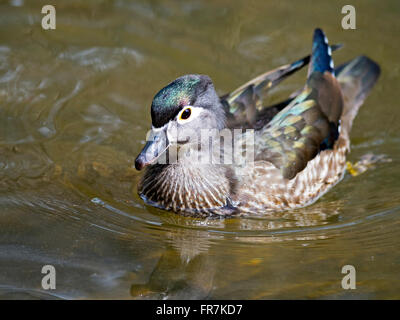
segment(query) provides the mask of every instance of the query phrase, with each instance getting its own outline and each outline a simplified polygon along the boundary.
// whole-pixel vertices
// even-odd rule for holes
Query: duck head
[[[148,136],[146,145],[137,157],[135,161],[135,166],[138,171],[153,163],[171,146],[181,147],[191,145],[198,145],[200,141],[200,131],[206,129],[215,129],[220,130],[225,127],[225,112],[211,80],[207,75],[185,75],[175,80],[159,91],[155,96],[152,102],[151,108],[152,128]]]

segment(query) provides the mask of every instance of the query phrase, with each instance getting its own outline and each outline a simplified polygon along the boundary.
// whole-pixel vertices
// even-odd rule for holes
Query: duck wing
[[[289,64],[284,65],[260,75],[231,92],[220,97],[222,105],[224,106],[227,117],[227,128],[250,128],[259,129],[266,125],[278,112],[288,105],[299,92],[294,93],[286,100],[280,103],[268,106],[263,106],[263,100],[268,91],[277,85],[287,77],[301,69],[310,62],[310,55]],[[339,44],[331,46],[332,51],[339,49],[343,46]]]
[[[280,169],[283,177],[289,179],[294,178],[298,172],[302,171],[313,158],[322,150],[332,148],[339,135],[339,120],[342,114],[343,102],[340,85],[335,76],[331,51],[324,34],[321,29],[316,29],[313,38],[313,46],[307,81],[306,85],[300,94],[282,110],[276,114],[266,127],[259,131],[256,137],[256,160],[267,160]]]

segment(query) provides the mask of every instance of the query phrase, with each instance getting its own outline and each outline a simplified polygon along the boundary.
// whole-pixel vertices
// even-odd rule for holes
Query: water
[[[357,30],[342,30],[341,25],[343,1],[310,2],[219,1],[56,1],[57,28],[54,32],[41,29],[41,8],[47,1],[0,1],[0,299],[23,298],[75,299],[98,298],[216,298],[254,299],[277,298],[400,298],[400,168],[398,164],[400,158],[399,53],[400,5],[398,1],[353,1],[357,14]],[[352,152],[349,158],[354,163],[367,153],[384,154],[393,161],[379,164],[357,177],[346,175],[344,180],[315,204],[307,208],[263,218],[204,220],[184,217],[145,206],[135,192],[139,176],[133,161],[142,147],[150,122],[149,107],[153,96],[161,87],[182,74],[201,73],[211,75],[219,94],[228,92],[260,73],[301,57],[310,52],[312,31],[316,27],[323,27],[332,43],[343,43],[345,47],[333,55],[337,65],[360,54],[366,54],[381,64],[382,76],[355,121],[352,133]],[[276,99],[284,97],[304,84],[305,72],[301,72],[275,90]],[[341,268],[349,263],[357,270],[357,290],[343,290]],[[41,269],[48,263],[56,268],[56,290],[43,290]]]

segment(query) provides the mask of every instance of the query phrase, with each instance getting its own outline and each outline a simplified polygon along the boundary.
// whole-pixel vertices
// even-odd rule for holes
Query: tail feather
[[[380,66],[372,60],[365,56],[360,56],[336,68],[335,71],[342,91],[344,102],[344,106],[341,118],[341,129],[347,134],[349,134],[352,126],[353,121],[360,107],[366,98],[379,77],[380,73]]]
[[[328,41],[324,33],[321,29],[318,28],[314,30],[313,42],[311,60],[309,68],[308,75],[309,75],[316,71],[323,73],[327,71],[334,74],[334,68],[332,56],[332,50],[328,43]]]

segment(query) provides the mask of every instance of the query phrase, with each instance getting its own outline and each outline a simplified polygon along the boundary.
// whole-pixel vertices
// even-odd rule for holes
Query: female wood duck
[[[315,29],[311,57],[307,57],[259,76],[227,95],[218,97],[210,78],[204,75],[186,75],[177,79],[158,92],[154,98],[151,107],[152,127],[150,138],[134,163],[137,170],[147,167],[137,189],[141,197],[149,205],[183,214],[196,216],[244,214],[260,214],[307,206],[314,202],[342,179],[346,168],[346,156],[350,149],[349,135],[353,121],[361,105],[379,77],[380,67],[366,56],[360,56],[334,69],[331,52],[340,46],[330,46],[322,30]],[[243,132],[234,142],[254,148],[254,162],[246,164],[223,164],[193,160],[188,154],[191,149],[196,148],[201,156],[210,150],[203,141],[195,135],[186,135],[187,131],[198,132],[206,128],[216,131],[239,129],[253,129],[253,139],[251,143],[245,138],[249,131]],[[287,100],[269,107],[263,107],[262,102],[265,93],[285,78],[309,63],[306,85],[300,92],[293,93]],[[156,163],[158,158],[174,148],[180,151],[178,159],[169,163]]]

